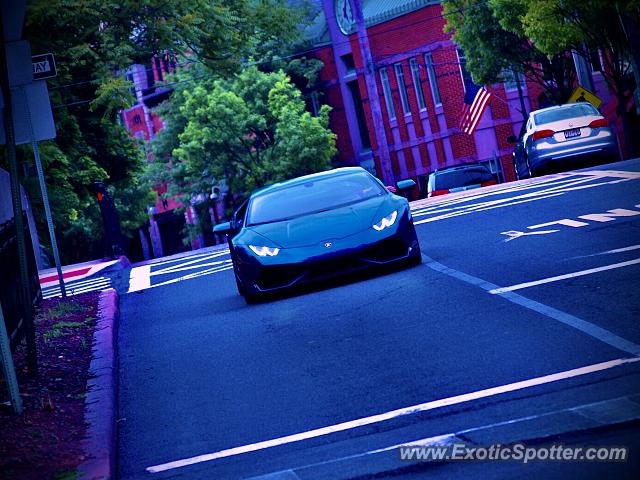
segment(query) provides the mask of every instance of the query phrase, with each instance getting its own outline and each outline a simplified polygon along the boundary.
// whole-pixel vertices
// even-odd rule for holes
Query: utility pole
[[[372,118],[374,126],[375,138],[377,144],[380,161],[382,178],[385,184],[390,185],[395,185],[395,176],[393,172],[388,144],[381,110],[379,100],[379,95],[375,75],[375,70],[371,52],[362,9],[362,0],[352,0],[354,8],[354,15],[356,22],[358,40],[364,69],[364,75]]]

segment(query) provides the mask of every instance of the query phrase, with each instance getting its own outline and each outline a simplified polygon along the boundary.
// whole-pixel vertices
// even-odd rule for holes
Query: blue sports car
[[[268,186],[253,193],[234,214],[231,221],[217,225],[214,229],[216,233],[227,234],[238,290],[250,304],[268,293],[370,267],[391,264],[396,262],[417,263],[421,262],[421,254],[408,202],[405,198],[395,195],[376,178],[361,167],[348,167],[309,175]],[[398,182],[397,191],[412,189],[416,184],[411,180]]]

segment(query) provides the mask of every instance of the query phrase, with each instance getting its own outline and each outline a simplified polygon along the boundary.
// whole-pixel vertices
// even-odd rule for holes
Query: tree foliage
[[[159,156],[154,168],[157,180],[171,180],[173,184],[172,194],[182,192],[187,198],[210,191],[212,186],[224,179],[230,189],[230,199],[235,195],[244,195],[267,184],[330,168],[332,157],[336,154],[335,135],[328,129],[329,107],[323,105],[317,118],[307,112],[300,92],[283,72],[263,72],[254,66],[247,68],[229,80],[206,81],[175,92],[172,97],[173,111],[178,108],[180,116],[171,116],[177,120],[174,124],[168,119],[169,129],[158,136],[157,143],[165,148],[175,140],[176,132],[171,130],[171,125],[178,127],[177,144],[170,156]]]
[[[76,261],[101,255],[102,230],[99,211],[90,187],[91,182],[103,179],[112,191],[125,235],[131,237],[146,220],[146,205],[153,201],[143,173],[146,161],[142,150],[119,123],[118,112],[132,105],[131,83],[126,79],[126,70],[134,63],[146,64],[154,55],[176,55],[178,65],[195,61],[203,71],[225,77],[239,71],[240,65],[259,49],[274,51],[296,38],[306,13],[305,8],[287,9],[287,0],[71,0],[32,0],[28,5],[24,37],[31,42],[33,54],[54,52],[59,76],[48,81],[58,138],[41,144],[42,156],[63,261]],[[32,166],[24,181],[28,186],[37,212],[42,212],[38,205],[40,196]],[[22,149],[21,159],[27,166],[32,161],[31,149]],[[45,215],[37,215],[42,228]],[[41,241],[48,237],[41,233]]]
[[[618,100],[618,114],[622,119],[626,138],[631,142],[626,106],[636,87],[633,76],[631,59],[638,58],[638,46],[625,28],[625,18],[637,20],[640,16],[640,0],[541,0],[533,2],[524,0],[489,0],[504,27],[512,31],[521,32],[547,56],[561,55],[568,51],[575,52],[591,63],[603,63],[602,73],[610,90]]]
[[[497,83],[505,80],[505,72],[512,71],[519,74],[523,74],[528,81],[540,85],[556,103],[563,103],[569,96],[573,88],[575,73],[571,58],[561,51],[549,56],[529,39],[519,20],[524,11],[524,4],[513,2],[498,2],[491,0],[445,0],[443,4],[447,20],[447,30],[453,33],[454,40],[464,49],[467,60],[467,67],[479,83]]]

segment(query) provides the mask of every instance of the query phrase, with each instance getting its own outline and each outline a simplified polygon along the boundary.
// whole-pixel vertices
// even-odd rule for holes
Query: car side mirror
[[[214,233],[222,235],[227,235],[231,234],[233,230],[230,222],[224,222],[214,226],[213,231]]]
[[[397,183],[397,191],[402,192],[408,191],[413,189],[416,185],[415,181],[411,179],[405,179],[407,180],[402,180],[398,182]]]
[[[506,140],[508,143],[515,144],[518,142],[518,138],[515,135],[511,135],[507,137]]]

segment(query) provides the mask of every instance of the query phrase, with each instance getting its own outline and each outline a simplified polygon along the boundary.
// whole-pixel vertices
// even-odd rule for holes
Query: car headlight
[[[377,223],[373,225],[373,228],[378,231],[382,231],[386,228],[391,227],[395,222],[397,218],[397,214],[399,213],[395,209],[392,213],[387,216],[383,218]]]
[[[257,255],[261,257],[271,256],[275,256],[279,253],[280,249],[278,248],[273,247],[259,246],[249,245],[249,248]]]

